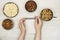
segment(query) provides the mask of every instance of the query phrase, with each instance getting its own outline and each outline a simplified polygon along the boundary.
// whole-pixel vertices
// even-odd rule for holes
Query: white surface
[[[27,0],[0,0],[0,40],[18,40],[18,38],[20,34],[20,30],[18,26],[18,23],[21,18],[28,17],[32,17],[39,16],[40,13],[42,9],[46,8],[50,8],[54,13],[54,16],[58,17],[55,19],[53,18],[51,21],[47,22],[43,21],[43,25],[42,34],[42,40],[60,40],[60,0],[35,0],[37,4],[37,10],[34,12],[30,13],[25,10],[25,5],[26,1],[29,1]],[[3,13],[2,11],[3,9],[4,4],[8,2],[13,2],[17,4],[19,8],[19,12],[17,16],[11,19],[14,21],[14,28],[13,29],[8,31],[3,29],[1,23],[2,25],[2,21],[7,18]],[[27,20],[26,23],[27,33],[26,40],[33,40],[34,38],[35,31],[33,23],[35,22],[32,20]],[[28,21],[29,21],[29,22],[28,23]]]

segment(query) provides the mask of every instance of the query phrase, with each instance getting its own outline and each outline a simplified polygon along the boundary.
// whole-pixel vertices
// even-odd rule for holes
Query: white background
[[[26,17],[24,18],[29,18],[37,16],[39,16],[40,13],[42,9],[46,8],[50,8],[53,12],[55,17],[56,16],[58,18],[53,18],[52,20],[47,22],[45,21],[43,21],[42,35],[42,40],[60,40],[60,24],[59,26],[60,22],[60,0],[34,0],[37,4],[37,10],[36,11],[31,13],[26,11],[25,8],[25,3],[29,0],[0,0],[0,40],[18,40],[18,38],[20,34],[20,30],[18,24],[20,19]],[[2,9],[3,11],[3,7],[5,3],[9,2],[13,2],[17,4],[19,8],[19,12],[17,16],[13,18],[11,18],[14,22],[14,28],[10,30],[9,31],[4,29],[3,27],[2,29],[2,23],[4,19],[9,18],[4,15]],[[27,33],[26,36],[26,40],[34,40],[34,35],[35,37],[34,33],[35,34],[34,24],[34,20],[26,20],[25,24],[26,24]]]

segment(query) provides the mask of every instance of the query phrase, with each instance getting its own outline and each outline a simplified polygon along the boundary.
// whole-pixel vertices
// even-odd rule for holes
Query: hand
[[[25,29],[24,21],[27,19],[24,18],[20,20],[19,23],[19,27],[21,31],[21,33],[27,32],[26,31],[26,27]]]
[[[24,40],[25,39],[26,29],[24,23],[24,21],[27,19],[24,18],[20,20],[19,23],[19,27],[21,31],[21,33],[19,37],[19,40]]]
[[[38,31],[42,29],[42,22],[40,18],[41,17],[36,16],[35,19],[35,25],[36,31]]]

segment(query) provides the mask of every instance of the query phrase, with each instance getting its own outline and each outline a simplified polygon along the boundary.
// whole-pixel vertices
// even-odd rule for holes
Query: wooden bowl
[[[53,17],[53,13],[51,9],[47,8],[46,8],[42,10],[40,14],[42,20],[46,21],[50,21]]]
[[[28,12],[32,12],[36,10],[37,9],[37,5],[35,1],[27,1],[25,5],[25,8]]]
[[[6,20],[3,20],[2,27],[7,30],[9,30],[13,28],[13,24],[12,20],[8,19],[4,19]]]
[[[9,2],[5,4],[3,8],[3,12],[5,16],[12,18],[16,16],[18,14],[19,10],[18,6],[16,6],[18,5],[12,2]]]

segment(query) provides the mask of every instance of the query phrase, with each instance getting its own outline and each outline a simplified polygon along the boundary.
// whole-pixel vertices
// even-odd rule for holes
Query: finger
[[[40,18],[41,17],[37,17],[37,18],[40,24],[42,22]]]
[[[24,18],[19,21],[22,22],[23,22],[27,19]]]
[[[37,16],[37,24],[42,24],[42,21],[41,21],[40,17]]]
[[[18,23],[20,29],[21,29],[22,25],[21,21],[19,21],[19,25]]]
[[[39,18],[37,16],[37,24],[39,24]]]
[[[24,18],[23,17],[22,22],[25,22],[26,18]]]
[[[24,25],[24,21],[27,19],[24,18],[20,20],[19,23],[19,27],[22,27]]]
[[[25,24],[24,23],[26,19],[24,17],[21,21],[21,26],[23,26],[24,28]]]
[[[36,19],[37,17],[37,24],[39,24],[39,17],[37,15]]]

